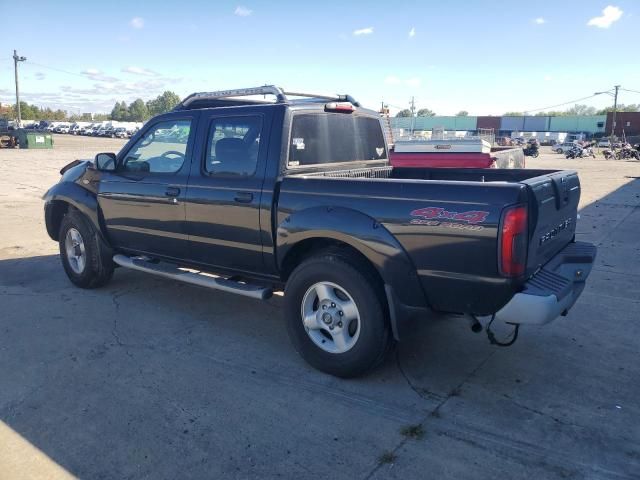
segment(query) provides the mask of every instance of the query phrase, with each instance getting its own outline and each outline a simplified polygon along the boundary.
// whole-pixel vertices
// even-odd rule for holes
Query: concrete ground
[[[569,168],[579,170],[583,186],[578,238],[599,244],[597,264],[584,293],[570,314],[543,328],[522,328],[520,340],[511,348],[492,348],[484,335],[472,334],[464,320],[446,319],[426,323],[375,372],[361,379],[343,381],[310,369],[290,346],[281,317],[280,298],[262,303],[119,269],[108,287],[92,291],[74,289],[62,271],[55,244],[45,235],[41,196],[59,177],[58,169],[71,160],[118,149],[123,141],[56,136],[55,150],[0,150],[0,479],[73,477],[114,479],[234,478],[433,479],[640,479],[640,162],[572,160],[548,152],[527,164],[536,168]]]

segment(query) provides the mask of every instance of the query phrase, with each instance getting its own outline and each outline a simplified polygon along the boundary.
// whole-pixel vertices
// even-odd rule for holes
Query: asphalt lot
[[[491,347],[484,335],[473,334],[464,320],[449,317],[425,323],[373,374],[357,380],[342,381],[310,369],[290,346],[281,317],[279,297],[263,303],[119,269],[107,288],[90,291],[74,288],[63,273],[55,244],[45,232],[40,195],[59,178],[58,169],[71,160],[118,149],[124,141],[56,136],[55,150],[0,150],[0,478],[173,478],[492,479],[640,479],[640,162],[570,159],[548,152],[536,160],[527,159],[529,167],[579,169],[582,182],[581,216],[577,238],[599,244],[598,259],[583,295],[569,315],[543,328],[522,328],[520,339],[512,348]]]

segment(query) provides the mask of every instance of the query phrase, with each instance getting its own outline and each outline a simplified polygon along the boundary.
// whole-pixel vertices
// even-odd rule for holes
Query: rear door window
[[[250,176],[255,173],[257,163],[262,127],[262,115],[248,115],[247,116],[227,117],[214,118],[209,129],[207,152],[204,169],[211,174]]]
[[[387,153],[380,121],[376,118],[360,116],[351,114],[330,113],[298,114],[293,117],[289,151],[288,166],[293,167],[309,165],[387,159]]]

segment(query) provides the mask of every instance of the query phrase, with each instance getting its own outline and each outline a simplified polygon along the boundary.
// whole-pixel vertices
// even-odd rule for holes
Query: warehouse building
[[[584,134],[588,137],[601,137],[611,132],[612,118],[612,112],[605,115],[563,116],[472,116],[461,117],[449,116],[419,117],[413,119],[409,117],[397,117],[391,119],[391,125],[394,130],[410,130],[413,123],[413,130],[417,132],[430,131],[441,128],[449,132],[476,132],[482,130],[491,130],[498,136],[510,136],[526,132]],[[616,135],[622,136],[623,132],[627,136],[640,134],[640,112],[617,112]]]

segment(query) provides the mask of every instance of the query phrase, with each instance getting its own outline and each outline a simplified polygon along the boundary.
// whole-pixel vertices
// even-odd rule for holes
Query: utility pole
[[[28,60],[23,56],[18,56],[16,50],[14,49],[13,59],[14,61],[15,85],[16,93],[16,105],[18,128],[21,128],[21,115],[20,104],[19,92],[18,69],[18,62],[22,62]]]
[[[415,97],[412,96],[411,99],[410,103],[411,119],[412,117],[411,124],[411,135],[413,135],[415,126]]]
[[[621,87],[620,85],[616,85],[615,87],[614,85],[615,90],[614,97],[614,103],[612,119],[611,141],[613,142],[613,138],[615,134],[616,123],[617,107],[617,101],[619,88]]]

